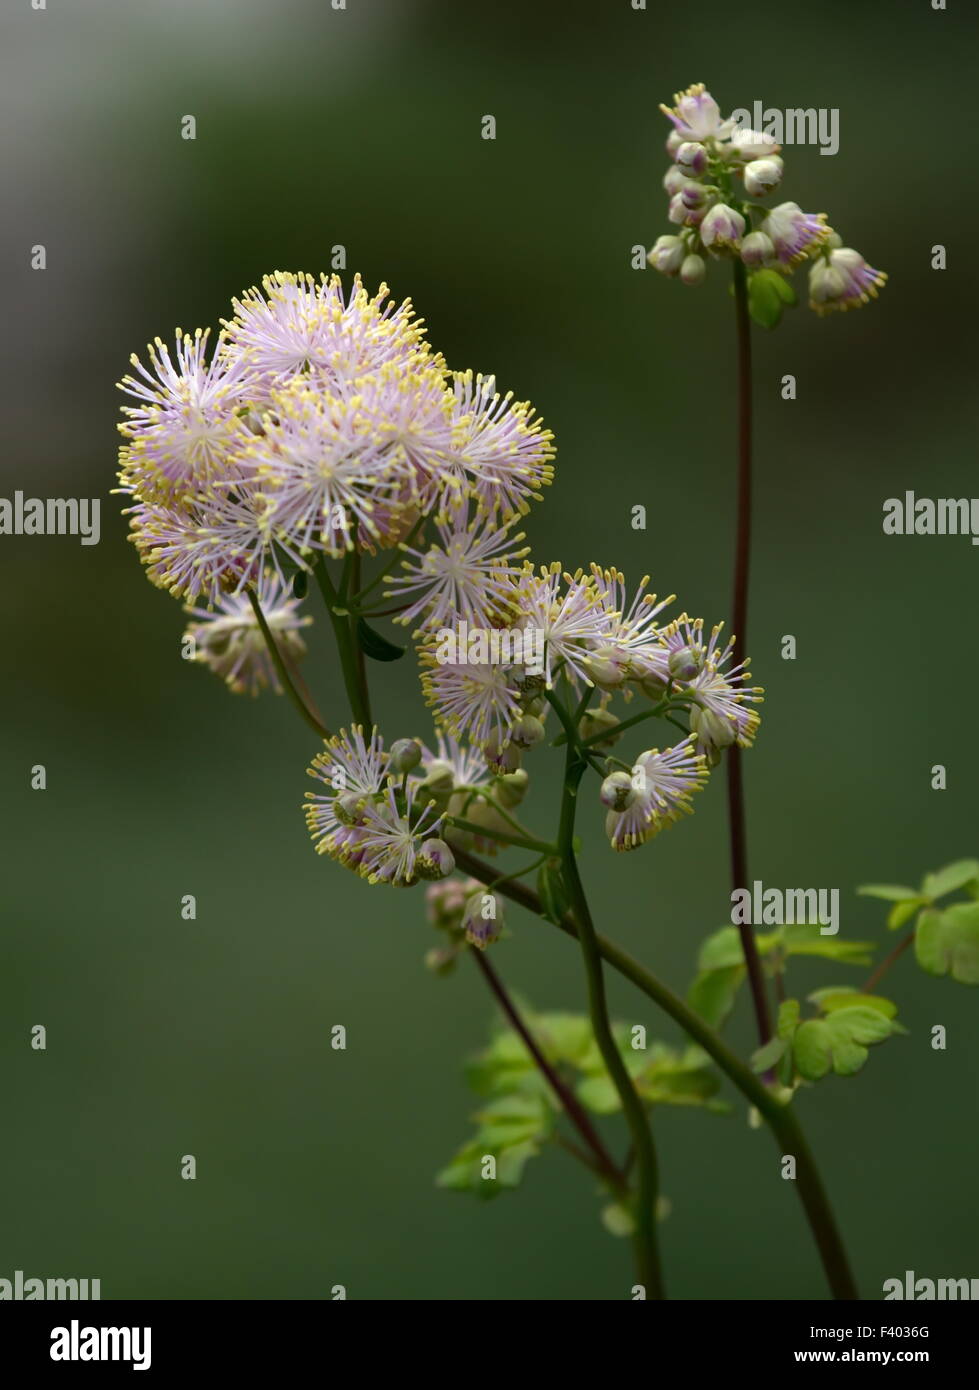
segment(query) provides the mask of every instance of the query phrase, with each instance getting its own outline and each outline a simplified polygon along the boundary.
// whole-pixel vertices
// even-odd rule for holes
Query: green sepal
[[[365,655],[378,662],[388,663],[401,659],[405,654],[406,648],[393,643],[376,631],[362,618],[358,618],[356,625],[356,633],[359,646]]]

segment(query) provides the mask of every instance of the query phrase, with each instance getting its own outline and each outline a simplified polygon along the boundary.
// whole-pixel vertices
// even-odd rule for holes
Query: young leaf
[[[936,976],[950,974],[953,979],[964,984],[979,984],[979,902],[971,901],[954,904],[943,911],[931,909],[922,912],[918,919],[915,935],[915,952],[918,962],[925,971]]]
[[[921,892],[924,897],[933,901],[965,886],[979,877],[979,861],[968,859],[954,862],[933,873],[926,874],[922,884]]]
[[[895,903],[891,909],[886,920],[887,927],[892,930],[898,929],[913,917],[920,907],[924,906],[928,900],[922,897],[915,897]]]
[[[918,892],[915,888],[903,885],[881,884],[871,884],[858,887],[856,891],[858,895],[872,897],[896,902],[918,897]]]
[[[773,1037],[751,1055],[750,1062],[753,1070],[759,1074],[771,1070],[781,1059],[790,1045],[785,1038]]]
[[[808,999],[817,1005],[824,1014],[831,1013],[839,1009],[860,1006],[875,1009],[889,1019],[893,1019],[897,1012],[897,1005],[892,1001],[884,997],[865,994],[851,987],[839,986],[819,989],[809,994]]]
[[[742,965],[732,965],[702,972],[696,976],[688,991],[687,1000],[691,1007],[714,1028],[718,1028],[726,1019],[734,1005],[738,990],[746,975],[746,968]]]

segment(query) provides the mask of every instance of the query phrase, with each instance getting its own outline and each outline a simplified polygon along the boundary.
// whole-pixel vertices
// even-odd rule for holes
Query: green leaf
[[[700,972],[710,971],[735,965],[744,965],[744,959],[739,932],[735,926],[724,926],[714,933],[703,942],[698,957],[698,968]]]
[[[687,1000],[690,1006],[714,1028],[718,1028],[731,1012],[740,986],[746,975],[745,965],[731,965],[699,973],[688,990]]]
[[[798,303],[796,291],[793,286],[785,275],[772,271],[766,271],[765,274],[772,277],[770,282],[785,305],[794,306]]]
[[[752,1068],[755,1072],[761,1073],[771,1070],[781,1059],[789,1047],[788,1041],[780,1037],[773,1037],[751,1055],[750,1061]]]
[[[298,569],[293,576],[292,585],[292,593],[293,597],[300,600],[306,597],[308,590],[308,572],[302,569]]]
[[[776,328],[782,320],[782,297],[764,271],[756,271],[754,275],[748,275],[748,312],[762,328]]]
[[[920,907],[926,904],[928,900],[921,897],[915,897],[895,903],[891,909],[886,920],[887,927],[892,930],[898,929],[913,917]]]
[[[884,997],[865,994],[851,987],[839,986],[825,988],[814,991],[807,996],[810,1001],[817,1004],[821,1011],[826,1014],[858,1005],[876,1010],[889,1019],[893,1019],[897,1012],[897,1005],[892,1001]]]
[[[358,618],[356,625],[356,633],[359,644],[364,654],[376,661],[387,663],[401,659],[404,655],[406,648],[393,643],[376,631],[362,618]]]
[[[808,1080],[818,1080],[829,1072],[832,1062],[832,1039],[825,1022],[818,1020],[809,1020],[799,1026],[793,1044],[793,1053],[796,1066],[801,1076]]]
[[[543,1096],[507,1095],[492,1102],[474,1117],[479,1126],[476,1136],[462,1147],[436,1178],[436,1185],[450,1190],[469,1191],[486,1200],[518,1185],[528,1160],[539,1154],[554,1125],[554,1115]],[[495,1160],[496,1178],[483,1177],[484,1163],[487,1156]]]
[[[919,892],[915,888],[903,885],[881,884],[870,884],[857,887],[857,895],[872,897],[895,902],[917,897]]]
[[[925,971],[936,976],[951,975],[954,980],[966,984],[979,984],[979,901],[956,903],[942,911],[935,909],[923,911],[918,918],[915,936],[915,952],[918,962]]]
[[[781,1039],[790,1039],[798,1025],[800,1014],[800,1006],[798,1001],[794,999],[787,999],[780,1004],[777,1021],[776,1034]]]
[[[840,963],[856,965],[866,965],[870,963],[875,944],[867,941],[848,941],[833,935],[823,935],[818,924],[795,924],[784,927],[784,949],[788,955],[813,955],[834,960]]]
[[[954,862],[935,872],[925,875],[920,893],[930,900],[935,900],[965,886],[974,880],[979,879],[979,860],[967,859]]]

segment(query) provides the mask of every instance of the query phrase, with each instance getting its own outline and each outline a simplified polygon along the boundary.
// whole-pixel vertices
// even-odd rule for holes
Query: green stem
[[[457,816],[447,815],[444,818],[445,824],[456,829],[477,835],[481,838],[492,839],[502,844],[517,846],[549,857],[556,855],[557,850],[555,846],[546,842],[523,836],[512,835],[495,829],[489,830],[485,827]]]
[[[833,1297],[842,1301],[860,1298],[837,1224],[813,1156],[797,1118],[791,1107],[778,1100],[708,1024],[654,975],[608,938],[598,935],[596,941],[603,960],[632,983],[666,1013],[703,1048],[750,1104],[757,1109],[772,1131],[781,1153],[796,1156],[796,1189],[818,1249]],[[501,883],[499,891],[531,912],[548,920],[538,896],[523,883]],[[469,852],[453,850],[458,868],[484,884],[492,880],[494,869]],[[555,925],[570,938],[579,936],[574,920],[567,916]]]
[[[370,707],[361,684],[358,651],[353,622],[341,603],[339,597],[326,568],[326,560],[323,556],[315,567],[314,571],[335,637],[345,689],[354,721],[369,731],[372,725]]]
[[[610,1022],[598,940],[577,865],[574,844],[577,793],[587,765],[577,749],[574,724],[551,692],[547,695],[568,730],[568,743],[558,842],[564,880],[570,899],[585,968],[592,1030],[611,1079],[620,1099],[638,1161],[638,1180],[634,1211],[636,1226],[634,1242],[639,1277],[650,1299],[665,1298],[657,1241],[658,1162],[647,1110],[628,1072],[614,1038]]]
[[[507,1019],[520,1037],[535,1063],[551,1087],[559,1103],[591,1152],[591,1165],[620,1200],[628,1192],[628,1186],[594,1127],[586,1111],[552,1065],[546,1059],[531,1031],[514,1004],[499,975],[485,954],[472,947],[470,952]]]
[[[322,738],[329,739],[331,735],[329,730],[318,716],[309,706],[297,688],[263,612],[256,592],[250,585],[245,590],[281,683],[288,696],[306,723]]]

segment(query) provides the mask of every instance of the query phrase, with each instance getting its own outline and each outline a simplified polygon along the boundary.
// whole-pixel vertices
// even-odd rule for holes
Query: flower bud
[[[685,244],[679,236],[671,235],[665,235],[659,237],[648,255],[648,261],[650,265],[664,275],[671,276],[677,275],[684,259],[685,251]]]
[[[416,859],[416,867],[419,877],[431,880],[437,880],[449,877],[455,869],[455,859],[449,846],[441,838],[430,838],[422,843]]]
[[[402,774],[410,772],[417,768],[421,760],[421,749],[417,739],[403,738],[395,741],[392,745],[389,752],[389,764],[392,770]]]
[[[596,746],[611,747],[618,737],[612,731],[616,729],[620,722],[619,718],[603,707],[599,707],[585,712],[578,725],[579,736],[585,741],[607,732],[610,736],[601,740]]]
[[[682,196],[679,192],[671,199],[668,210],[668,220],[673,224],[696,226],[704,219],[705,207],[692,209],[688,208],[682,200]]]
[[[529,775],[525,769],[519,768],[513,772],[504,775],[499,779],[496,789],[496,796],[500,803],[508,809],[513,809],[523,801],[529,785]]]
[[[707,152],[704,146],[698,142],[687,142],[680,144],[676,154],[676,165],[688,177],[696,177],[703,173],[707,166],[708,160]]]
[[[703,654],[688,646],[671,651],[668,661],[669,673],[674,680],[685,682],[694,679],[702,669],[703,659]]]
[[[621,770],[612,773],[603,780],[600,791],[600,799],[603,805],[617,813],[623,812],[636,801],[637,796],[629,774]]]
[[[713,206],[703,219],[700,231],[704,245],[718,250],[726,248],[735,248],[744,234],[745,222],[743,216],[725,204],[720,203]]]
[[[663,177],[662,184],[665,191],[670,197],[682,191],[683,187],[690,181],[688,177],[675,163]]]
[[[681,267],[680,278],[683,283],[690,286],[701,285],[706,277],[706,262],[700,255],[692,254],[686,257]]]
[[[746,191],[752,196],[765,196],[775,190],[781,182],[784,170],[783,161],[777,155],[766,158],[753,160],[744,167],[744,182]]]
[[[462,919],[462,925],[468,942],[479,949],[484,949],[500,938],[503,927],[503,900],[495,893],[483,889],[472,894],[467,900]]]
[[[745,265],[754,268],[770,264],[775,258],[775,248],[772,239],[762,231],[754,231],[743,239],[740,250],[741,258]]]
[[[826,246],[831,249],[838,249],[843,246],[842,237],[835,230],[831,230],[826,239]]]
[[[738,159],[749,161],[765,159],[779,152],[780,146],[766,134],[746,128],[734,132],[731,138],[731,150]]]
[[[425,967],[435,975],[441,977],[447,976],[453,972],[457,963],[458,951],[453,947],[443,948],[435,947],[426,952],[424,959]]]
[[[529,749],[536,746],[544,740],[546,733],[543,723],[536,716],[529,714],[524,714],[510,727],[510,736],[511,742],[521,749]]]
[[[430,925],[439,930],[458,933],[461,929],[461,921],[467,897],[478,888],[478,881],[471,879],[452,879],[431,883],[426,889],[425,895],[427,919]]]
[[[670,132],[665,142],[665,148],[667,153],[671,158],[675,158],[680,147],[684,142],[683,136],[674,128]]]
[[[697,182],[688,182],[679,191],[679,195],[684,207],[690,211],[694,211],[704,207],[708,201],[710,194],[705,185]]]

